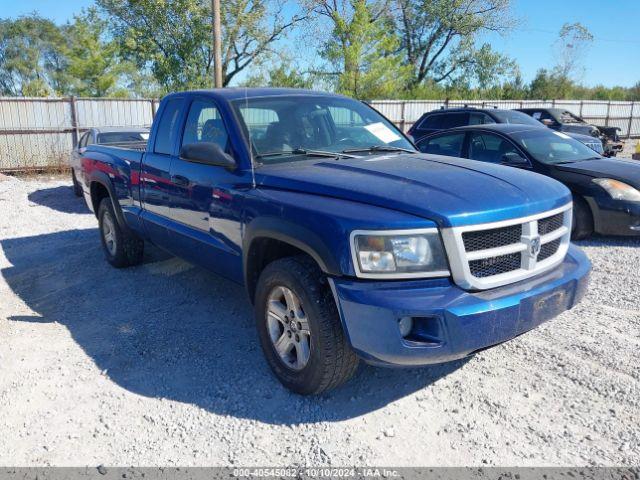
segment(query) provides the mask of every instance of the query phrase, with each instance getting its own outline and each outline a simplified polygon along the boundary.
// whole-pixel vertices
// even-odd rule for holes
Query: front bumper
[[[590,263],[585,254],[572,245],[563,263],[553,270],[537,277],[510,285],[480,292],[464,291],[446,279],[397,282],[369,282],[336,278],[330,279],[344,328],[353,349],[368,363],[383,365],[413,366],[440,363],[460,358],[511,339],[573,307],[583,296],[587,288]],[[404,316],[412,316],[421,327],[420,341],[409,341],[401,337],[397,321]]]
[[[594,229],[596,233],[604,235],[631,236],[640,236],[640,203],[616,200],[604,196],[587,198],[587,201],[593,214],[594,222]]]

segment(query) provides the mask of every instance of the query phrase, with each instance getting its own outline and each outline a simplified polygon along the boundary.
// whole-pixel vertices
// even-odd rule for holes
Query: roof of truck
[[[215,89],[193,90],[189,91],[173,93],[167,96],[178,96],[182,94],[198,94],[211,95],[229,100],[241,99],[246,97],[250,98],[272,96],[296,95],[331,96],[342,96],[332,93],[304,89],[288,88],[269,88],[265,87],[257,88],[233,87],[225,87],[227,88]]]

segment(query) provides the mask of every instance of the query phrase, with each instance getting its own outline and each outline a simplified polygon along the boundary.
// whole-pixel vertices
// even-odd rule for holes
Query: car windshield
[[[149,135],[145,132],[137,132],[120,131],[116,132],[107,132],[98,134],[97,142],[100,144],[109,144],[120,143],[135,142],[146,141]]]
[[[253,150],[260,163],[278,163],[304,160],[309,155],[333,157],[360,155],[371,153],[402,151],[417,151],[396,127],[367,105],[351,99],[327,96],[297,95],[241,99],[233,102],[234,108],[242,120],[249,135]]]
[[[579,118],[580,117],[577,117],[570,112],[568,111],[563,111],[560,116],[561,122],[566,124],[573,123],[578,123],[576,124],[584,123],[586,123]]]
[[[576,140],[562,133],[553,131],[549,129],[540,129],[513,133],[511,137],[531,155],[535,159],[546,164],[553,164],[570,163],[597,158],[602,158],[595,151]]]
[[[544,125],[537,120],[526,114],[522,112],[511,110],[496,110],[491,113],[499,120],[499,123],[518,124],[528,125],[535,126],[544,127]]]

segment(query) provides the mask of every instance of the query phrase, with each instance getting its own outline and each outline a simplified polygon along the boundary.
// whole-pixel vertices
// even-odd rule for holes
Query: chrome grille
[[[549,217],[538,220],[538,235],[546,235],[550,233],[559,229],[563,225],[564,217],[564,213],[560,213]]]
[[[569,245],[571,226],[571,203],[561,208],[528,217],[489,224],[455,227],[443,230],[443,238],[448,255],[454,281],[464,288],[475,289],[485,289],[516,282],[547,270],[562,262]]]
[[[499,228],[483,231],[475,231],[462,233],[465,249],[467,252],[483,250],[508,245],[519,242],[522,234],[522,225],[516,225],[503,228]]]
[[[552,241],[541,246],[541,249],[537,259],[538,262],[542,261],[550,257],[556,253],[560,246],[561,242],[560,238],[556,240]]]
[[[471,273],[474,277],[483,278],[512,271],[520,268],[521,262],[521,253],[515,253],[511,254],[477,260],[470,261],[469,266]]]

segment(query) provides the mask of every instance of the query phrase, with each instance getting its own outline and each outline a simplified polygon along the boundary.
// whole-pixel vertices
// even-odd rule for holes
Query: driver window
[[[228,151],[228,134],[220,114],[217,108],[211,101],[205,100],[195,100],[191,105],[185,126],[181,145],[185,145],[204,142],[217,143],[223,151]]]
[[[469,146],[469,159],[492,163],[503,163],[503,155],[514,154],[520,155],[515,146],[508,140],[496,135],[487,133],[472,133],[470,137]]]

